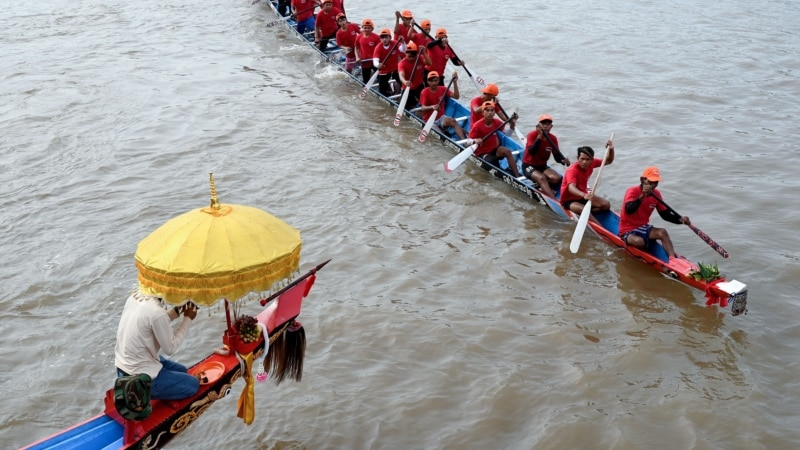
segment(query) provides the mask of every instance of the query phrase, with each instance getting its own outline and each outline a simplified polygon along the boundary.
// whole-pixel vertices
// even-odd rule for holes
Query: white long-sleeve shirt
[[[129,374],[136,374],[145,373],[155,379],[162,367],[159,358],[160,351],[167,355],[171,355],[176,351],[184,338],[192,320],[185,316],[174,332],[169,322],[178,317],[171,309],[169,313],[163,309],[159,298],[143,295],[136,290],[128,297],[120,319],[115,350],[115,366]]]

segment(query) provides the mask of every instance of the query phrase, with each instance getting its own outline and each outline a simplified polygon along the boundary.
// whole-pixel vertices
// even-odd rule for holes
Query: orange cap
[[[427,76],[427,79],[435,78],[439,78],[439,73],[435,71],[430,71]]]
[[[336,17],[336,21],[337,21],[341,18],[346,18],[345,14],[343,13],[338,13]]]
[[[426,19],[422,21],[420,25],[423,28],[430,28],[431,26],[431,21],[427,19]]]
[[[447,30],[444,28],[440,28],[436,30],[436,34],[435,37],[437,38],[442,37],[446,37],[447,35]]]
[[[387,36],[391,37],[392,34],[390,29],[386,28],[382,28],[380,32],[380,36]]]
[[[487,101],[482,104],[482,109],[490,108],[494,110],[495,108],[495,103],[491,101]]]
[[[538,119],[538,122],[547,121],[548,121],[552,122],[553,120],[552,116],[548,114],[541,114]]]
[[[487,84],[481,91],[482,93],[486,94],[497,97],[495,96],[499,95],[499,88],[494,84]]]
[[[661,181],[660,172],[658,168],[654,166],[650,166],[645,168],[642,174],[642,178],[646,178],[648,180],[652,182],[656,182]]]
[[[401,16],[404,18],[409,19],[413,18],[413,15],[411,11],[409,10],[404,10],[401,12]]]
[[[406,45],[406,52],[410,52],[409,51],[413,52],[417,52],[418,48],[416,44],[413,42],[408,42]]]
[[[368,18],[366,18],[362,20],[362,27],[369,26],[374,28],[374,24],[372,20]]]

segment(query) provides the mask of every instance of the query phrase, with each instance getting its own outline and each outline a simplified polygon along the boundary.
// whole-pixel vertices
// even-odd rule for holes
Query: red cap
[[[654,166],[650,166],[645,168],[642,174],[642,178],[644,178],[652,182],[656,182],[661,181],[660,172],[658,168]]]
[[[482,93],[490,95],[495,97],[500,94],[499,93],[499,88],[494,84],[487,84],[481,91]]]

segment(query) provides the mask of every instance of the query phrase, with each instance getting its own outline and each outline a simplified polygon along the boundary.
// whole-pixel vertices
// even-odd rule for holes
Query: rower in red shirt
[[[350,73],[352,72],[355,67],[356,61],[356,56],[355,52],[356,40],[361,31],[359,26],[356,24],[348,22],[344,13],[339,13],[336,18],[339,29],[336,33],[336,44],[345,51],[345,70]]]
[[[322,10],[320,10],[316,17],[315,26],[315,42],[318,46],[319,50],[324,52],[327,48],[329,41],[334,38],[338,29],[336,18],[342,11],[337,8],[334,8],[332,0],[324,0],[322,6]]]
[[[503,121],[495,117],[495,103],[491,101],[485,101],[481,107],[483,119],[471,125],[469,136],[479,145],[473,154],[499,167],[499,161],[505,157],[509,167],[508,171],[512,173],[516,179],[520,176],[514,156],[510,149],[500,145],[500,140],[497,133],[502,131],[505,126]]]
[[[653,210],[657,210],[663,219],[672,223],[691,225],[690,219],[685,216],[680,216],[656,199],[662,199],[661,193],[655,188],[661,180],[659,168],[652,166],[645,168],[640,178],[640,184],[627,189],[623,202],[623,206],[620,217],[619,235],[626,244],[639,248],[647,250],[651,240],[660,240],[668,256],[673,257],[677,256],[666,228],[657,228],[648,223]]]
[[[577,163],[570,165],[564,174],[561,187],[560,202],[564,208],[580,215],[585,204],[592,199],[592,212],[606,211],[610,209],[610,202],[606,199],[595,195],[588,190],[588,181],[595,168],[601,166],[602,162],[601,158],[594,158],[594,150],[588,146],[582,146],[577,149]],[[613,141],[607,141],[608,152],[606,158],[606,164],[610,165],[614,159],[614,150]]]
[[[522,164],[523,172],[527,178],[537,183],[544,194],[555,199],[553,188],[559,186],[562,180],[562,176],[547,165],[552,153],[555,158],[556,162],[569,166],[571,162],[560,151],[557,137],[550,132],[553,125],[553,118],[548,114],[541,114],[536,128],[528,134]]]

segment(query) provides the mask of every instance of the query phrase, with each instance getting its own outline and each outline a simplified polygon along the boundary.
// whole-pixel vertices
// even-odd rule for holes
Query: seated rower
[[[514,156],[510,149],[500,145],[500,140],[496,132],[502,132],[505,127],[504,122],[495,116],[495,103],[491,101],[487,101],[482,104],[481,109],[484,119],[472,124],[469,135],[478,146],[474,151],[474,155],[479,157],[490,163],[498,166],[501,159],[505,158],[508,164],[508,171],[512,173],[515,178],[519,178],[520,176]],[[512,119],[516,118],[515,114]]]
[[[559,199],[564,208],[578,215],[582,214],[583,208],[589,200],[592,200],[591,213],[610,210],[610,201],[596,195],[588,190],[588,181],[594,169],[602,165],[602,159],[594,157],[594,150],[588,146],[582,146],[577,149],[577,163],[570,165],[564,174]],[[606,158],[606,165],[611,164],[614,159],[614,150],[613,141],[607,141],[608,152]]]
[[[420,102],[423,121],[427,122],[434,110],[437,111],[438,116],[434,124],[441,130],[445,130],[449,127],[453,128],[457,136],[462,140],[466,138],[466,134],[463,128],[451,117],[444,115],[444,107],[447,101],[442,99],[446,96],[456,100],[460,97],[458,85],[458,75],[454,71],[452,83],[453,91],[439,85],[440,77],[436,71],[430,71],[427,77],[428,87],[422,90],[420,97]]]
[[[666,229],[654,227],[648,223],[654,208],[663,219],[671,223],[691,225],[690,219],[685,216],[680,216],[660,202],[662,198],[660,193],[656,188],[661,179],[659,168],[652,166],[645,169],[640,178],[640,185],[629,187],[626,192],[620,217],[619,235],[626,244],[632,246],[646,250],[651,240],[656,239],[660,240],[667,254],[671,258],[676,256],[670,237]]]
[[[523,172],[525,176],[539,185],[539,189],[548,197],[556,198],[552,188],[559,187],[563,177],[557,172],[548,166],[548,162],[552,153],[555,158],[556,162],[569,166],[570,162],[559,150],[557,137],[550,132],[553,125],[553,118],[548,114],[541,114],[536,129],[528,133],[522,164]]]

